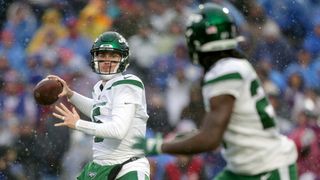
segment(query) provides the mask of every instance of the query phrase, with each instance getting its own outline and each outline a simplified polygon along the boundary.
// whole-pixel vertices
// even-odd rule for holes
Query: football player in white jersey
[[[92,57],[91,64],[93,71],[99,75],[102,79],[93,87],[92,98],[85,97],[70,89],[64,80],[57,76],[51,75],[47,78],[55,78],[61,81],[64,86],[63,90],[59,97],[66,96],[75,107],[87,116],[89,120],[81,120],[75,108],[69,110],[63,103],[55,106],[54,116],[62,120],[54,126],[65,126],[93,135],[93,161],[88,163],[84,168],[78,178],[79,180],[90,179],[110,179],[133,180],[141,180],[150,179],[150,168],[148,160],[144,156],[143,151],[132,148],[136,136],[141,137],[145,137],[146,129],[146,123],[148,119],[145,94],[144,84],[137,76],[130,74],[124,75],[123,73],[129,64],[129,47],[127,41],[118,32],[105,32],[96,39],[92,47],[91,52]]]
[[[204,68],[205,72],[202,89],[205,104],[206,112],[203,123],[197,132],[184,139],[178,139],[168,142],[163,142],[161,138],[149,139],[137,138],[138,142],[134,146],[134,148],[143,149],[147,155],[155,155],[160,153],[179,154],[190,154],[199,153],[216,149],[221,143],[224,147],[222,152],[224,157],[227,162],[227,167],[214,179],[223,180],[246,179],[255,180],[265,179],[284,180],[297,180],[297,174],[296,164],[297,154],[295,144],[290,139],[278,133],[274,119],[274,112],[262,87],[258,77],[254,69],[241,53],[236,50],[238,42],[236,34],[236,28],[230,14],[228,9],[212,3],[200,5],[198,12],[190,16],[190,20],[186,30],[186,36],[189,52],[193,63],[199,64]]]

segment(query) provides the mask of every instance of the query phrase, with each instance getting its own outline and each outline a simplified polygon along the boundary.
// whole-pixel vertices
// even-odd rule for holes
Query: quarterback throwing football
[[[90,118],[90,121],[82,120],[75,109],[69,110],[63,103],[55,107],[56,111],[52,114],[63,121],[54,125],[57,126],[66,126],[94,136],[93,139],[93,161],[88,163],[78,177],[79,180],[92,179],[111,179],[134,180],[140,180],[149,179],[150,170],[148,161],[144,156],[142,150],[131,149],[135,141],[134,137],[145,137],[146,129],[146,124],[148,117],[146,106],[146,102],[144,84],[137,76],[130,74],[124,75],[123,73],[129,64],[129,47],[127,41],[118,32],[105,32],[96,39],[92,47],[91,52],[92,57],[91,64],[93,71],[99,75],[102,79],[93,87],[92,98],[85,97],[71,90],[63,79],[53,75],[48,76],[48,78],[55,78],[59,80],[63,83],[64,87],[62,92],[59,96],[67,96],[70,102],[75,105],[77,109]]]

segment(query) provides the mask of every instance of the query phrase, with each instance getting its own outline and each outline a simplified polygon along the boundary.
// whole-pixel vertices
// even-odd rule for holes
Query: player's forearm
[[[93,103],[94,105],[93,99],[91,99],[82,95],[78,93],[73,91],[73,92],[69,99],[71,103],[75,105],[80,111],[88,117],[90,117],[91,111],[92,107],[93,109]]]
[[[220,113],[215,111],[213,112],[209,112],[205,115],[201,129],[192,136],[166,143],[163,144],[161,148],[162,152],[166,153],[179,154],[188,154],[201,153],[201,152],[214,150],[219,147],[223,139],[223,133],[226,128],[229,116],[224,113]]]
[[[219,145],[219,140],[209,135],[199,131],[200,132],[195,132],[197,133],[192,136],[184,139],[180,139],[169,142],[162,143],[161,150],[163,153],[174,154],[192,154],[199,153],[216,149]]]
[[[102,123],[98,123],[81,120],[78,120],[76,124],[76,129],[88,134],[103,138],[109,137],[107,138],[123,139],[127,133],[128,130],[132,120],[134,116],[135,109],[135,105],[133,104],[127,104],[120,107],[113,108],[112,119],[108,121]]]

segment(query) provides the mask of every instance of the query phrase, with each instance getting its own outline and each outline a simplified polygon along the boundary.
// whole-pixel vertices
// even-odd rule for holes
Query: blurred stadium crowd
[[[0,19],[0,179],[44,179],[49,180],[74,179],[81,168],[91,157],[91,138],[81,133],[64,128],[52,127],[57,120],[51,114],[51,107],[44,107],[36,105],[33,99],[32,90],[36,83],[49,74],[57,74],[69,82],[73,88],[86,96],[90,96],[92,86],[99,79],[89,68],[90,55],[89,51],[96,36],[107,30],[116,30],[128,39],[131,53],[129,72],[139,75],[145,83],[150,118],[148,124],[148,137],[162,131],[169,139],[176,133],[186,132],[199,127],[204,112],[200,90],[202,70],[190,63],[184,39],[184,28],[188,17],[195,7],[207,1],[177,0],[156,0],[152,1],[140,0],[27,0],[23,1],[10,0],[1,2]],[[237,0],[212,0],[229,8],[239,28],[243,40],[238,47],[245,52],[257,70],[272,104],[275,108],[280,131],[294,140],[299,151],[298,164],[300,179],[313,179],[320,178],[320,97],[320,0],[259,0],[253,1]],[[210,179],[226,165],[218,150],[193,156],[176,156],[163,155],[150,157],[152,180],[189,178]]]

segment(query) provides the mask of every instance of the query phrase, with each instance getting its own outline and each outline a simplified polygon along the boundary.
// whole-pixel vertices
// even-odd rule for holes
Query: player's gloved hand
[[[162,153],[161,151],[161,147],[163,140],[161,135],[159,134],[155,137],[157,138],[146,138],[138,137],[136,138],[136,142],[132,147],[132,148],[137,149],[143,150],[146,156],[150,156],[157,155]]]

